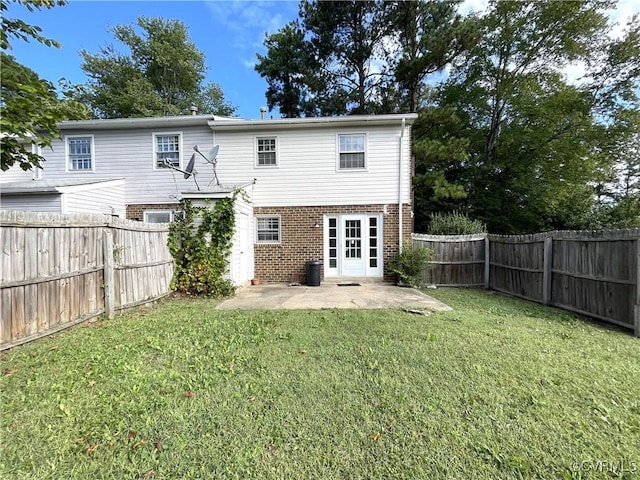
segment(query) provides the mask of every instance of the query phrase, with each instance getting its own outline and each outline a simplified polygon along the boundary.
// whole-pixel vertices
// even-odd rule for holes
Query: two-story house
[[[53,141],[52,148],[42,152],[46,162],[38,180],[0,185],[2,208],[28,209],[41,183],[47,190],[70,188],[91,193],[101,188],[100,200],[87,195],[87,205],[98,201],[107,213],[118,214],[125,210],[127,218],[145,221],[170,221],[180,198],[218,198],[228,195],[236,188],[243,188],[246,193],[237,214],[232,277],[236,283],[242,283],[256,275],[266,282],[288,282],[302,279],[306,261],[322,258],[324,279],[376,281],[390,278],[385,268],[389,257],[410,237],[412,221],[411,194],[412,157],[411,152],[411,126],[417,114],[388,115],[317,118],[247,120],[207,115],[63,122],[59,127],[64,138]],[[195,154],[195,180],[167,167],[167,162],[183,171]],[[220,147],[213,165],[204,157],[214,145]],[[121,187],[123,191],[122,199],[117,192]]]

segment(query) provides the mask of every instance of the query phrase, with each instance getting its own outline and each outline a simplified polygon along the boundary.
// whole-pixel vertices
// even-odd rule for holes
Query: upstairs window
[[[67,154],[68,158],[67,163],[69,171],[92,171],[94,163],[93,158],[93,136],[75,136],[73,137],[67,137]]]
[[[257,166],[277,166],[277,143],[275,137],[264,137],[262,138],[257,138]]]
[[[365,169],[365,134],[349,134],[347,135],[339,135],[339,170],[360,169]]]
[[[154,134],[155,164],[155,168],[166,168],[167,161],[171,165],[180,168],[180,134]]]
[[[257,243],[280,243],[280,217],[276,216],[271,216],[269,217],[256,217],[256,229]]]

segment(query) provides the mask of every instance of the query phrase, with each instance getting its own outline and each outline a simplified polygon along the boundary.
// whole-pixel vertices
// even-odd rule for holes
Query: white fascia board
[[[72,121],[66,121],[56,124],[61,131],[78,130],[101,130],[124,129],[147,128],[174,128],[185,126],[206,126],[208,122],[214,120],[214,115],[187,115],[183,116],[161,117],[126,118],[116,119],[99,119]],[[226,117],[221,117],[228,121],[233,121]]]
[[[57,187],[57,191],[61,193],[72,193],[96,189],[97,188],[104,188],[121,186],[124,188],[125,183],[125,179],[114,179],[116,180],[100,181],[80,185],[62,186]]]
[[[259,120],[235,120],[231,121],[214,119],[207,122],[211,128],[218,131],[227,130],[264,130],[287,129],[314,128],[351,127],[381,126],[394,125],[399,124],[404,118],[406,125],[412,125],[419,115],[415,113],[409,113],[407,114],[371,115],[361,115],[334,117],[314,117]]]

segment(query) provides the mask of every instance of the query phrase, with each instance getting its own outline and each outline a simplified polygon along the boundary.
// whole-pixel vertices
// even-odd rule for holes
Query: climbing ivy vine
[[[197,207],[189,200],[183,198],[175,216],[175,220],[170,226],[168,245],[175,262],[175,269],[171,287],[178,292],[196,295],[227,296],[234,292],[234,287],[231,281],[225,277],[228,271],[228,259],[231,252],[235,221],[234,205],[237,196],[237,192],[230,197],[218,200],[211,206]]]

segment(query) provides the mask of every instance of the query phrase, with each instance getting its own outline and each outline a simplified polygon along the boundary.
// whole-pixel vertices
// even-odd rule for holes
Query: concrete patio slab
[[[435,311],[452,310],[447,305],[415,289],[386,284],[377,283],[354,286],[342,286],[335,284],[324,284],[317,287],[301,286],[291,286],[284,284],[269,284],[239,288],[234,296],[217,305],[217,309],[326,309],[337,308],[341,309],[352,308],[368,309],[383,308],[393,308],[414,309]]]

